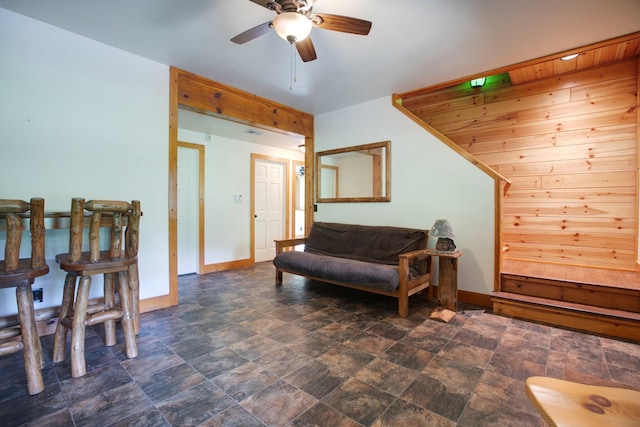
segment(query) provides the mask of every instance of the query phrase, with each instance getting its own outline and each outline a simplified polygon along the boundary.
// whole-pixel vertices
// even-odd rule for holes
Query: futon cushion
[[[277,268],[296,272],[301,275],[347,283],[366,285],[381,290],[392,292],[399,287],[399,277],[397,267],[376,263],[366,262],[357,260],[297,251],[280,252],[274,259],[273,263]]]
[[[317,254],[397,266],[399,259],[398,254],[427,248],[427,231],[409,228],[385,226],[371,226],[348,224],[315,222],[312,227],[307,239],[305,247],[305,252]]]

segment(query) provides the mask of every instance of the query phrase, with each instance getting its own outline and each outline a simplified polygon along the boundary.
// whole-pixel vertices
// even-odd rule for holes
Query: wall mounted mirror
[[[391,175],[390,170],[390,141],[375,143],[316,152],[316,202],[390,202]]]

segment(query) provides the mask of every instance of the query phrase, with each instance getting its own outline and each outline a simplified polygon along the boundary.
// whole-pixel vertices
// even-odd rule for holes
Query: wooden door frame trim
[[[289,237],[293,239],[296,235],[296,206],[298,195],[297,184],[295,179],[297,166],[305,166],[305,163],[297,160],[292,160],[291,171],[290,175],[291,179],[291,192],[292,202],[290,211],[291,215],[291,226],[289,230]],[[306,193],[304,197],[307,197]]]
[[[305,180],[305,222],[306,232],[310,229],[313,222],[313,188],[312,184],[314,175],[314,119],[313,115],[292,108],[222,84],[174,67],[170,67],[169,118],[169,207],[169,302],[172,306],[178,304],[177,253],[177,158],[178,136],[178,108],[182,107],[197,112],[248,124],[286,134],[301,135],[305,137],[305,174],[310,178]]]

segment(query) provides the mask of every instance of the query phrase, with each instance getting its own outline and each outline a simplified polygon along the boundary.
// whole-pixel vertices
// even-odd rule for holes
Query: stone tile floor
[[[339,426],[539,426],[545,425],[526,397],[523,380],[532,375],[546,375],[584,383],[640,389],[640,345],[496,316],[479,307],[461,306],[458,314],[449,324],[427,319],[434,305],[419,295],[411,298],[409,318],[398,318],[395,300],[320,283],[286,274],[283,286],[274,286],[274,267],[268,262],[253,267],[198,276],[182,276],[179,281],[179,306],[142,314],[138,358],[126,360],[121,335],[116,347],[103,347],[101,325],[87,331],[87,376],[76,379],[70,378],[68,362],[55,365],[51,362],[52,335],[42,339],[47,361],[43,372],[47,388],[39,395],[27,396],[21,353],[0,358],[0,424],[4,426]]]

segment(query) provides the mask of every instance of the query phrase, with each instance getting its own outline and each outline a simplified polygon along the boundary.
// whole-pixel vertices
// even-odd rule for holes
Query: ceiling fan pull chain
[[[291,50],[290,59],[290,91],[294,90],[293,89],[293,85],[296,81],[297,68],[295,62],[296,59],[295,54],[296,51],[294,47],[294,43],[290,43]]]
[[[292,58],[293,63],[293,67],[294,71],[293,74],[293,80],[295,84],[297,81],[297,49],[293,49],[293,60]],[[293,48],[293,43],[292,46]]]

